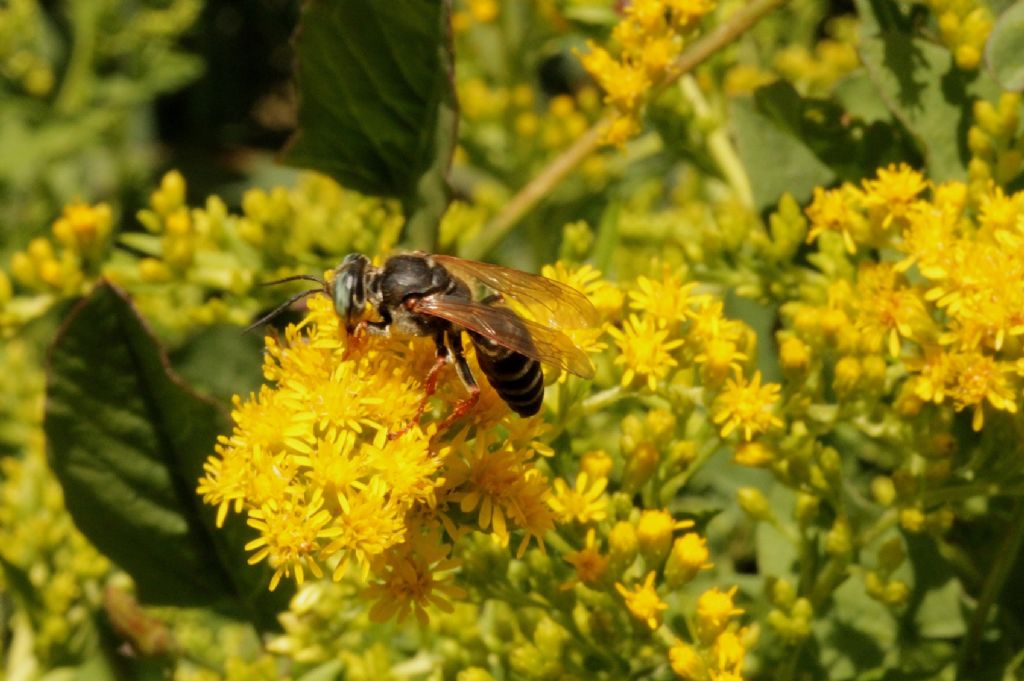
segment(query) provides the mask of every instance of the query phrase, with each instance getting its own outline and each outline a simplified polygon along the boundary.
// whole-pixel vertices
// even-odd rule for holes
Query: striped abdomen
[[[539,411],[544,395],[544,380],[542,368],[538,361],[504,347],[492,340],[471,331],[470,336],[476,349],[478,364],[492,386],[513,411],[524,417],[534,415]]]

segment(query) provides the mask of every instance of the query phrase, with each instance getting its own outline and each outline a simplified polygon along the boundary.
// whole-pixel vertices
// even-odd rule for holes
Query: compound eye
[[[367,261],[365,257],[358,254],[353,254],[345,258],[341,266],[337,269],[333,284],[333,294],[336,313],[345,321],[347,328],[351,329],[353,320],[361,313],[365,304],[364,275]]]

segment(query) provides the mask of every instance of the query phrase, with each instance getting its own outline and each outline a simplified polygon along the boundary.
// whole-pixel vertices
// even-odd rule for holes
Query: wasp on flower
[[[475,348],[479,367],[502,400],[521,417],[538,413],[545,393],[541,362],[589,379],[594,370],[586,354],[562,330],[586,328],[597,324],[599,314],[584,294],[561,282],[509,268],[448,256],[417,252],[391,256],[380,266],[373,265],[367,256],[355,252],[346,256],[327,281],[310,275],[299,275],[276,281],[311,280],[319,287],[299,293],[254,324],[261,324],[303,297],[323,291],[334,301],[335,310],[352,339],[366,333],[377,335],[427,336],[433,338],[437,356],[424,381],[425,394],[413,419],[402,429],[391,433],[396,438],[417,423],[436,388],[440,370],[451,361],[468,394],[440,425],[441,432],[477,404],[480,390],[465,356],[462,334],[465,330]],[[471,283],[494,292],[479,300],[474,300]],[[368,305],[377,318],[369,319],[364,316]]]

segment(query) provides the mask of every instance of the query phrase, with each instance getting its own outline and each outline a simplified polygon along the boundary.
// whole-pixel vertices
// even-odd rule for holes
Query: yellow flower
[[[676,520],[668,510],[658,509],[646,509],[641,513],[636,529],[637,542],[640,550],[651,566],[658,564],[667,554],[672,542],[672,537],[675,530],[688,528],[694,525],[693,520]]]
[[[251,565],[266,559],[275,571],[272,577],[269,588],[273,592],[282,577],[294,571],[296,582],[302,584],[306,566],[317,577],[324,575],[314,555],[318,548],[318,540],[327,533],[326,527],[332,515],[323,509],[323,498],[317,493],[307,502],[300,493],[294,493],[282,501],[271,500],[249,513],[248,524],[260,532],[260,536],[246,544],[245,549],[256,552],[248,559]]]
[[[756,434],[783,426],[783,421],[771,413],[779,398],[780,386],[776,384],[760,385],[761,375],[758,370],[748,384],[739,371],[734,379],[729,379],[724,389],[715,400],[712,409],[712,421],[719,425],[721,435],[724,439],[739,427],[743,430],[744,439],[748,441]]]
[[[417,535],[407,542],[392,549],[386,557],[381,581],[370,585],[365,592],[366,597],[377,601],[369,612],[371,621],[382,622],[396,615],[400,623],[413,611],[422,627],[428,623],[427,606],[433,606],[445,613],[454,611],[450,599],[463,599],[466,594],[463,589],[450,583],[452,570],[459,566],[459,561],[448,557],[452,546],[441,542],[439,531],[431,531]]]
[[[86,258],[98,257],[112,230],[112,212],[110,206],[104,202],[93,205],[83,203],[73,203],[65,206],[61,217],[53,223],[52,230],[55,238],[65,247]]]
[[[865,350],[875,353],[886,347],[892,357],[899,355],[901,339],[919,339],[932,325],[921,295],[916,291],[908,287],[902,277],[891,264],[884,263],[865,264],[858,270],[855,326],[866,343]]]
[[[602,477],[591,480],[586,472],[581,471],[577,476],[575,489],[570,489],[564,480],[559,478],[554,481],[554,493],[548,500],[548,504],[558,515],[561,522],[575,522],[586,523],[604,520],[607,516],[607,499],[604,495],[604,491],[607,486],[608,480]]]
[[[663,379],[677,362],[671,355],[672,351],[682,345],[682,340],[668,340],[669,330],[658,327],[654,319],[647,316],[641,318],[632,313],[621,329],[609,327],[609,333],[615,341],[621,354],[615,358],[615,363],[626,366],[621,380],[624,387],[630,385],[636,376],[646,377],[647,387],[652,391],[656,390],[658,380]]]
[[[668,558],[665,569],[665,577],[670,586],[675,588],[691,580],[701,570],[710,569],[713,565],[707,561],[710,555],[705,537],[693,532],[689,532],[675,540]]]
[[[951,370],[950,383],[947,389],[956,410],[960,411],[969,407],[973,408],[972,428],[976,431],[981,430],[984,422],[984,403],[988,402],[996,409],[1013,413],[1017,412],[1017,391],[1010,385],[1007,374],[1013,371],[1014,367],[977,352],[967,352],[950,356]]]
[[[870,210],[880,211],[883,216],[882,227],[887,229],[894,219],[902,219],[919,194],[928,187],[928,183],[921,174],[904,163],[898,165],[892,164],[877,171],[877,179],[863,181],[864,194],[863,199],[864,205]]]
[[[702,681],[709,678],[707,666],[701,654],[692,646],[681,641],[676,641],[669,650],[669,659],[671,668],[678,676],[687,681]]]
[[[742,614],[744,611],[734,605],[733,598],[737,590],[735,586],[724,592],[715,587],[701,594],[697,604],[697,619],[696,623],[698,638],[707,645],[722,633],[732,617]]]
[[[446,484],[450,490],[446,497],[457,504],[463,513],[476,512],[478,527],[483,530],[490,529],[502,546],[507,546],[510,539],[509,523],[525,531],[525,536],[518,549],[518,555],[524,553],[530,538],[535,538],[543,549],[543,534],[554,527],[553,515],[548,505],[550,493],[546,479],[526,460],[530,453],[515,449],[505,443],[492,450],[497,436],[490,433],[479,435],[471,450],[461,453],[459,445],[453,445],[447,462],[448,474]]]
[[[650,629],[657,629],[661,622],[662,613],[669,606],[661,600],[654,586],[655,571],[649,572],[643,585],[631,590],[620,583],[616,583],[616,589],[624,599],[627,607],[633,616],[645,622]]]
[[[863,197],[857,189],[849,185],[838,188],[830,190],[815,188],[812,202],[805,211],[811,224],[807,236],[807,242],[811,243],[824,232],[833,231],[841,234],[848,253],[855,253],[857,241],[865,236],[867,231],[866,222],[860,212],[860,207]]]
[[[563,588],[571,588],[577,581],[587,585],[593,585],[600,581],[604,574],[608,563],[608,557],[601,554],[596,542],[596,532],[592,527],[587,533],[584,548],[564,554],[564,559],[576,568],[576,578],[563,586]]]
[[[692,300],[690,294],[697,285],[693,283],[684,283],[681,275],[666,265],[662,269],[662,279],[653,279],[640,275],[636,281],[636,289],[629,291],[630,307],[656,319],[660,327],[668,326],[673,324],[677,325],[685,320],[689,314]]]

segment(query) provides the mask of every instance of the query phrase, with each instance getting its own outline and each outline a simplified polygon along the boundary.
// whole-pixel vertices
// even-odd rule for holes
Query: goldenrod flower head
[[[609,532],[608,539],[609,550],[611,558],[624,567],[634,560],[638,549],[638,539],[636,529],[632,523],[624,520],[616,523]]]
[[[893,358],[899,354],[901,339],[921,338],[933,325],[927,313],[922,296],[915,290],[907,285],[903,276],[890,263],[870,264],[866,263],[858,270],[855,326],[864,342],[866,351],[876,353],[885,347]]]
[[[638,443],[627,451],[624,447],[623,452],[626,456],[622,477],[622,486],[627,491],[634,491],[643,486],[654,474],[657,469],[661,459],[659,450],[654,444],[648,441]]]
[[[454,611],[450,600],[464,598],[466,594],[463,589],[450,583],[451,571],[458,566],[458,561],[448,557],[452,545],[442,543],[439,530],[417,533],[411,540],[391,550],[381,575],[381,581],[370,585],[366,590],[366,596],[377,601],[370,611],[370,620],[378,622],[384,621],[396,615],[401,623],[412,611],[421,625],[426,625],[428,619],[426,608],[431,605],[446,613]]]
[[[806,208],[806,214],[811,224],[807,237],[807,243],[812,242],[827,230],[840,233],[847,250],[851,254],[856,252],[858,239],[865,236],[867,228],[866,222],[860,212],[864,196],[852,185],[845,185],[839,188],[830,190],[815,188],[812,203]]]
[[[111,232],[112,226],[112,212],[110,206],[104,202],[93,205],[84,203],[72,203],[64,207],[62,216],[53,223],[52,229],[54,237],[65,247],[85,258],[97,257],[104,246]]]
[[[757,468],[767,467],[775,461],[777,457],[776,453],[771,447],[760,441],[755,440],[742,442],[737,446],[733,461],[739,465]]]
[[[744,611],[734,605],[733,598],[737,590],[735,586],[727,591],[722,591],[716,587],[702,593],[698,599],[697,608],[697,634],[699,639],[707,645],[719,636],[725,629],[731,618],[743,613]]]
[[[705,538],[694,532],[688,532],[675,539],[665,567],[665,578],[670,587],[677,588],[693,579],[700,570],[710,569],[712,565],[708,560],[710,555]]]
[[[656,573],[652,570],[647,576],[643,584],[631,590],[620,583],[616,583],[616,589],[624,599],[627,607],[633,616],[645,622],[649,628],[653,630],[660,626],[663,611],[669,606],[661,600],[654,585]]]
[[[712,406],[712,421],[720,426],[720,433],[723,438],[728,437],[735,429],[742,429],[745,440],[751,440],[755,434],[764,432],[783,426],[783,421],[771,413],[779,398],[780,386],[776,384],[760,385],[761,375],[757,370],[749,383],[738,370],[734,379],[729,379]]]
[[[672,63],[682,50],[683,44],[681,33],[687,30],[702,16],[713,9],[713,3],[705,0],[633,0],[623,11],[623,20],[612,30],[612,38],[618,48],[618,58],[591,41],[587,43],[588,52],[579,55],[584,67],[605,92],[605,101],[615,109],[617,114],[612,124],[605,132],[605,142],[622,144],[639,130],[638,118],[648,92],[666,76]]]
[[[688,528],[694,525],[693,520],[686,520],[676,521],[668,510],[660,509],[645,509],[641,514],[636,527],[636,535],[639,548],[650,566],[659,565],[668,552],[672,542],[672,537],[675,530]]]
[[[976,352],[956,353],[951,356],[951,374],[948,392],[957,411],[971,407],[973,411],[972,426],[975,431],[980,431],[984,423],[984,405],[986,401],[996,409],[1012,413],[1017,413],[1017,392],[1011,387],[1007,375],[1013,370],[1012,366],[1003,363],[990,356]]]
[[[586,473],[592,479],[607,478],[610,476],[614,463],[610,455],[603,450],[594,450],[584,453],[580,460],[580,470]]]
[[[669,659],[672,670],[681,678],[687,681],[704,681],[709,678],[707,666],[702,656],[693,646],[681,641],[676,641],[669,650]]]
[[[634,289],[629,292],[630,307],[639,312],[655,318],[659,326],[674,329],[689,316],[692,301],[691,294],[696,285],[695,283],[684,283],[681,273],[666,265],[662,269],[661,279],[653,279],[642,275],[637,278]]]
[[[588,585],[592,585],[598,583],[604,575],[609,559],[601,554],[597,544],[595,531],[592,527],[587,533],[584,548],[564,554],[563,558],[574,566],[577,574],[575,579],[563,586],[568,588],[579,582]]]
[[[607,477],[590,478],[586,472],[582,471],[577,475],[575,489],[569,488],[563,479],[559,478],[554,481],[554,492],[548,500],[549,506],[555,511],[561,522],[570,522],[589,523],[604,520],[607,516],[607,498],[603,495],[608,483]]]
[[[684,343],[681,339],[669,340],[670,331],[659,327],[654,319],[648,316],[640,317],[632,313],[621,329],[610,327],[608,331],[618,346],[620,353],[614,361],[625,367],[621,382],[624,387],[630,385],[636,376],[645,377],[648,389],[652,391],[656,390],[658,381],[666,377],[671,368],[678,364],[670,353]]]
[[[521,556],[525,551],[530,538],[534,537],[542,547],[543,534],[554,527],[554,516],[548,504],[550,490],[543,475],[528,462],[533,452],[515,449],[504,443],[496,449],[491,448],[498,441],[493,431],[479,435],[471,449],[464,453],[459,453],[460,447],[452,446],[447,460],[448,474],[445,487],[461,491],[447,493],[447,499],[457,503],[463,513],[476,512],[478,527],[483,530],[490,529],[503,546],[507,546],[510,538],[509,521],[523,529],[526,533],[517,553]]]
[[[928,187],[928,183],[921,174],[904,163],[897,165],[893,164],[877,170],[877,179],[863,181],[863,203],[870,210],[877,210],[883,215],[882,228],[888,228],[894,219],[902,219],[919,194]]]

